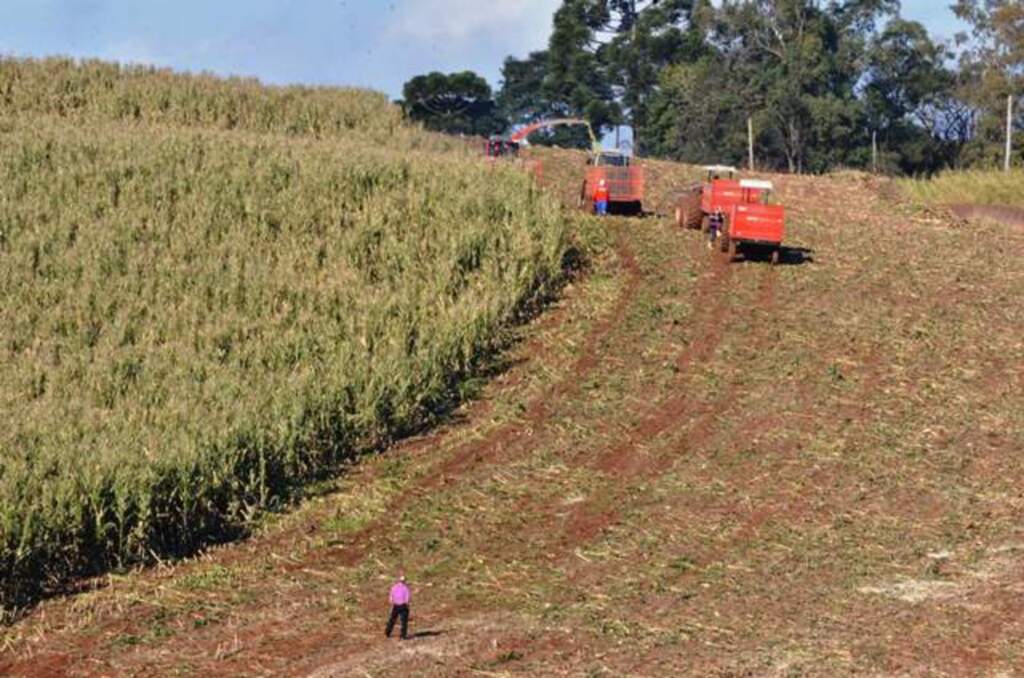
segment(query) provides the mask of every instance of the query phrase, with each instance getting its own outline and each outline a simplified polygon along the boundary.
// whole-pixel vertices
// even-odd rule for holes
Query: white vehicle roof
[[[750,179],[741,179],[740,184],[741,188],[754,189],[768,191],[772,191],[775,190],[771,181]]]
[[[721,173],[728,173],[735,174],[739,171],[734,167],[730,166],[718,165],[710,165],[702,167],[706,172]]]

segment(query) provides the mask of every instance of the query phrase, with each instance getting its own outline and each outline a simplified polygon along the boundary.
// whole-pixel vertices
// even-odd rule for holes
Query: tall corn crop
[[[0,62],[0,460],[0,605],[10,610],[73,576],[144,562],[156,555],[178,555],[243,532],[251,516],[288,496],[299,484],[325,476],[355,454],[428,424],[457,401],[459,386],[501,343],[504,326],[558,278],[567,235],[565,216],[520,173],[471,161],[452,144],[405,126],[383,98],[367,92],[264,90],[256,85],[91,64]]]

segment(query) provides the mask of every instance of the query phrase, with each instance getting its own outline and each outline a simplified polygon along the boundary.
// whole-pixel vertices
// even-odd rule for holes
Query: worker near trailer
[[[717,238],[724,226],[725,219],[724,214],[720,208],[716,208],[713,214],[709,215],[708,242],[708,249],[712,248]]]
[[[593,198],[596,214],[600,216],[605,216],[608,212],[608,207],[610,199],[610,193],[606,179],[601,179],[595,189]]]
[[[390,589],[389,598],[392,608],[386,628],[386,636],[390,638],[394,628],[396,621],[400,620],[400,639],[404,640],[408,639],[409,605],[411,601],[411,592],[406,582],[406,578],[403,573]]]

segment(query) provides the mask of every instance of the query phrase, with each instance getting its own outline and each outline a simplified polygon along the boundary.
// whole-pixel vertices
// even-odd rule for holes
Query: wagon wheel
[[[773,249],[771,256],[771,265],[776,267],[779,263],[780,259],[780,248],[777,247]]]
[[[708,214],[703,214],[701,218],[700,229],[702,233],[708,233],[710,229],[710,219]]]
[[[578,202],[578,209],[585,211],[592,211],[592,208],[588,210],[587,187],[587,181],[583,180],[581,187]]]
[[[737,254],[738,245],[736,240],[729,239],[727,249],[729,262],[735,259]]]
[[[675,210],[675,223],[677,228],[683,228],[686,222],[686,215],[682,207],[677,206]]]

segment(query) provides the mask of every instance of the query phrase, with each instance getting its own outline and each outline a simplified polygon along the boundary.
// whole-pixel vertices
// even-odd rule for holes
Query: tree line
[[[901,18],[898,0],[573,0],[564,0],[554,14],[547,49],[504,59],[501,87],[495,92],[482,77],[471,72],[421,75],[405,84],[402,103],[408,115],[433,129],[456,133],[488,135],[550,117],[586,117],[601,134],[625,127],[636,154],[693,162],[745,163],[748,149],[748,124],[753,128],[757,166],[767,169],[817,173],[841,167],[872,168],[891,173],[928,174],[948,168],[994,166],[1003,160],[1008,99],[1024,89],[1024,4],[1018,0],[955,0],[950,7],[969,29],[950,41],[937,41],[921,23]],[[584,147],[589,143],[582,129],[562,128],[541,135],[539,142]],[[1024,130],[1024,111],[1016,110],[1012,123],[1017,131]],[[1014,160],[1020,162],[1023,144],[1016,144]]]

